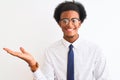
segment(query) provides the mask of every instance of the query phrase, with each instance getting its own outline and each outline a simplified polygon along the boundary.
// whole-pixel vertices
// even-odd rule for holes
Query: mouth
[[[70,32],[74,30],[75,29],[66,29],[66,31]]]

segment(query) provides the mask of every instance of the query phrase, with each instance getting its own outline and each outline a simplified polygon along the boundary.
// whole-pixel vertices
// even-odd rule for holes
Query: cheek
[[[59,22],[59,27],[62,28],[61,22],[60,24]]]
[[[66,28],[65,27],[59,23],[59,27],[62,29]]]
[[[80,28],[81,25],[79,24],[78,23],[77,28]]]
[[[81,26],[81,24],[79,24],[75,26],[77,27],[75,28],[79,29]]]
[[[80,29],[81,25],[81,20],[78,25]]]

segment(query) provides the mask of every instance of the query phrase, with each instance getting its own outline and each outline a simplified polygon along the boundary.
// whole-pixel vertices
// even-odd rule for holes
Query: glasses
[[[68,25],[70,21],[71,21],[73,25],[77,25],[79,23],[80,19],[79,18],[75,18],[67,19],[69,18],[64,18],[60,20],[61,24],[66,25]]]

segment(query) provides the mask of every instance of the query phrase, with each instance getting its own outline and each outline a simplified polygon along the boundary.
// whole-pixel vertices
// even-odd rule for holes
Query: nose
[[[73,24],[71,20],[70,20],[68,24],[66,25],[70,28],[74,27],[73,26]]]

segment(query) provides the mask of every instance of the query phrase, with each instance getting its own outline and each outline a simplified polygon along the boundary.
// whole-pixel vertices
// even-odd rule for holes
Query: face
[[[66,39],[73,38],[74,39],[78,38],[79,34],[78,36],[78,29],[79,29],[81,25],[81,21],[79,19],[79,15],[76,11],[70,10],[69,11],[65,11],[61,13],[59,24],[63,32],[65,40]]]

